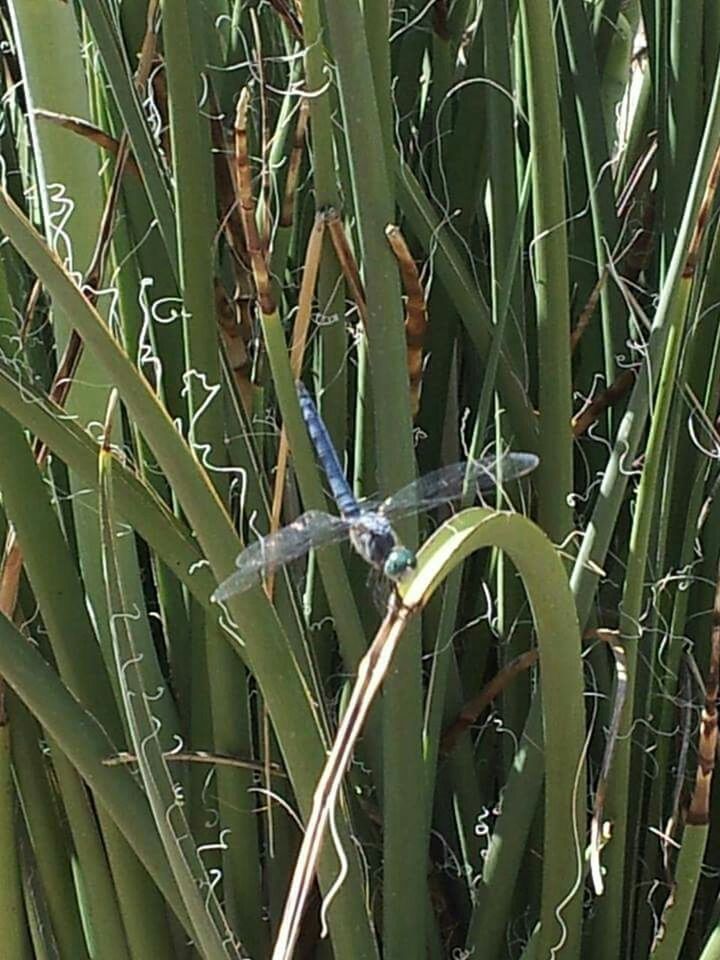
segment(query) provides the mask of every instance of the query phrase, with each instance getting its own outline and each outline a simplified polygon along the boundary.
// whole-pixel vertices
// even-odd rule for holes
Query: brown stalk
[[[250,378],[250,344],[252,336],[251,305],[255,298],[255,292],[233,176],[234,166],[233,152],[228,144],[219,114],[219,108],[211,90],[213,108],[210,122],[213,147],[214,173],[219,222],[231,255],[231,263],[235,281],[235,291],[231,299],[219,279],[215,279],[216,314],[228,363],[244,408],[248,413],[252,407],[253,388]]]
[[[424,293],[417,268],[406,242],[398,226],[389,223],[385,230],[386,236],[398,263],[406,299],[405,326],[407,363],[409,380],[411,409],[414,417],[419,412],[422,374],[423,349],[427,328],[427,313]]]
[[[250,379],[251,362],[248,349],[249,337],[249,327],[244,321],[238,303],[229,297],[221,281],[216,277],[214,278],[215,312],[222,338],[228,365],[245,410],[249,411],[252,407],[253,389]]]
[[[450,34],[448,24],[448,4],[447,0],[434,0],[432,17],[433,29],[438,38],[445,42],[449,42],[450,38]]]
[[[240,207],[240,214],[244,232],[246,245],[256,286],[258,301],[262,313],[268,315],[275,312],[275,303],[271,288],[264,249],[260,239],[255,218],[255,203],[252,190],[252,176],[248,151],[247,124],[247,111],[249,103],[249,90],[246,86],[239,97],[235,120],[235,184]]]
[[[572,419],[573,434],[575,438],[582,436],[602,415],[604,411],[613,406],[629,392],[635,381],[637,371],[637,367],[631,367],[621,371],[613,383],[599,394],[591,403]]]
[[[441,753],[448,754],[454,749],[462,733],[475,723],[483,710],[491,704],[509,685],[518,675],[526,671],[538,661],[539,654],[536,648],[520,654],[498,671],[495,675],[485,686],[479,695],[465,704],[455,720],[446,728],[442,735],[440,746]]]
[[[319,270],[322,246],[326,223],[324,212],[319,212],[316,216],[314,225],[307,246],[301,286],[299,294],[297,314],[293,330],[293,339],[291,347],[290,362],[293,378],[298,379],[301,373],[303,359],[307,342],[312,310],[312,302]],[[275,477],[270,527],[270,533],[279,528],[289,451],[286,429],[282,427]],[[274,574],[270,574],[267,581],[267,593],[271,599],[274,583]]]
[[[250,271],[249,258],[247,252],[233,175],[234,165],[233,152],[227,141],[219,112],[219,107],[213,96],[213,107],[210,125],[213,150],[214,171],[219,221],[232,257],[236,272],[239,264],[245,273]]]
[[[333,207],[328,207],[325,213],[327,226],[339,264],[351,296],[357,307],[363,325],[367,328],[367,305],[363,287],[356,261],[349,244],[341,221],[339,212]]]
[[[162,756],[165,761],[174,763],[183,762],[224,766],[243,769],[258,773],[264,772],[268,769],[266,765],[252,761],[244,760],[229,754],[197,750],[193,751],[173,751],[163,752]],[[138,756],[130,752],[123,751],[106,758],[102,762],[105,767],[122,766],[138,762]],[[270,763],[269,768],[272,775],[282,778],[288,778],[286,773],[277,763]]]
[[[39,302],[42,291],[42,283],[36,278],[33,284],[27,299],[23,313],[23,318],[19,333],[21,341],[25,343],[31,323]]]
[[[357,678],[329,755],[314,794],[312,806],[293,874],[271,960],[291,960],[309,894],[311,890],[326,830],[339,797],[344,774],[372,703],[380,688],[390,666],[395,650],[410,619],[415,611],[393,597],[383,621],[369,649],[359,664]]]
[[[705,233],[705,229],[709,220],[720,176],[720,147],[716,150],[700,207],[698,212],[697,219],[689,247],[682,275],[683,279],[691,280],[694,276],[700,254],[700,249]]]
[[[33,111],[36,117],[68,130],[81,137],[93,143],[103,150],[117,157],[121,149],[122,139],[117,139],[96,126],[83,119],[38,108]],[[133,157],[129,156],[126,162],[127,170],[140,179],[140,171]]]
[[[295,12],[285,0],[269,0],[270,6],[275,10],[285,23],[297,41],[302,41],[303,38],[301,21]]]
[[[631,204],[641,185],[648,180],[654,169],[654,163],[658,148],[657,136],[653,135],[647,147],[637,160],[617,201],[617,215],[619,220],[623,221],[630,211]]]
[[[594,314],[595,314],[602,290],[607,280],[607,267],[605,267],[601,275],[596,283],[574,328],[571,334],[571,353],[574,353]]]

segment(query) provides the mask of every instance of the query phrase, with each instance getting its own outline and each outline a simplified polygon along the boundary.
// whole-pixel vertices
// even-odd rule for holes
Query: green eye
[[[416,565],[416,558],[415,553],[406,547],[403,546],[393,547],[384,564],[384,573],[387,578],[393,580],[399,580],[406,574],[409,569],[413,569]]]

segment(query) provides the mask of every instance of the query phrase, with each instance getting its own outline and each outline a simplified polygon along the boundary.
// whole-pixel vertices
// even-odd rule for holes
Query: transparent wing
[[[283,565],[302,557],[312,549],[340,541],[347,536],[351,523],[345,519],[320,511],[311,510],[303,514],[292,523],[250,545],[236,559],[237,571],[218,586],[211,598],[217,603],[256,585],[263,576]]]
[[[539,461],[536,455],[528,453],[506,453],[497,457],[490,457],[470,462],[460,462],[431,472],[398,491],[382,503],[380,508],[386,516],[397,517],[423,511],[458,498],[462,495],[463,485],[468,468],[478,493],[491,490],[499,479],[505,482],[524,476],[536,468]]]

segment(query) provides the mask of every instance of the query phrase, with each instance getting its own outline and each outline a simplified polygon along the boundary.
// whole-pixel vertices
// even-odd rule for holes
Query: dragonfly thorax
[[[398,580],[407,570],[415,565],[415,554],[400,543],[388,519],[377,511],[358,514],[351,528],[350,537],[354,547],[364,560],[392,580]]]

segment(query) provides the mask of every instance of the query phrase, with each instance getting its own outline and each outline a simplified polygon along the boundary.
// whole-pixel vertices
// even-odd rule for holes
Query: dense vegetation
[[[3,62],[0,191],[0,800],[0,943],[6,960],[316,957],[320,960],[720,958],[719,791],[712,791],[720,646],[718,456],[720,251],[715,190],[720,152],[720,11],[701,0],[364,0],[0,0]],[[312,509],[332,509],[298,408],[295,378],[311,387],[358,496],[390,491],[443,464],[504,447],[538,454],[539,469],[485,505],[400,524],[406,542],[423,542],[417,567],[382,616],[362,562],[344,545],[328,547],[220,606],[209,599],[245,544]]]

